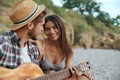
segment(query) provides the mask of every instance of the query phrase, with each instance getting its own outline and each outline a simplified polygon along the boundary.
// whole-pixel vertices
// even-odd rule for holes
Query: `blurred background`
[[[72,64],[73,65],[79,64],[79,62],[84,61],[88,61],[92,62],[92,67],[93,65],[92,72],[93,77],[94,75],[95,80],[120,80],[120,71],[119,73],[120,67],[120,62],[119,64],[120,58],[120,12],[120,6],[119,8],[120,1],[118,0],[33,0],[39,4],[45,4],[47,8],[49,13],[48,15],[53,14],[59,15],[60,17],[63,21],[65,25],[66,29],[66,33],[69,41],[74,47],[74,51],[75,55]],[[12,4],[14,4],[16,0],[0,0],[0,34],[2,34],[4,32],[9,31],[12,25],[12,23],[8,17],[9,9],[10,8]]]

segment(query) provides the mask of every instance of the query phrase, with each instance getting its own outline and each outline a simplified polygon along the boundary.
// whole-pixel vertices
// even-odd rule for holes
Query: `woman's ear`
[[[30,22],[26,25],[28,25],[28,29],[31,30],[32,30],[34,26],[33,22]]]

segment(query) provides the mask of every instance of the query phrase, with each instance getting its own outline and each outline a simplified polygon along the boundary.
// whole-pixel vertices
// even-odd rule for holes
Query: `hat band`
[[[30,19],[31,17],[32,19],[32,17],[37,11],[39,7],[37,6],[39,5],[37,5],[32,13],[33,14],[31,14],[27,17],[22,20],[19,21],[14,23],[15,24],[20,24]]]

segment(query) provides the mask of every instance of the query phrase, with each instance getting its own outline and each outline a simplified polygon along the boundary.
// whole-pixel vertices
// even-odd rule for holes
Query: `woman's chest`
[[[63,59],[63,58],[62,54],[58,51],[54,50],[50,50],[48,51],[47,51],[46,55],[51,63],[55,64],[59,64]]]

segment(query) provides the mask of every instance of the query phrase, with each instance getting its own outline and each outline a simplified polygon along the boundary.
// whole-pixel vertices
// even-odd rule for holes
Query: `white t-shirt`
[[[21,53],[22,51],[21,57],[22,63],[31,62],[30,56],[29,56],[28,52],[28,48],[27,43],[24,48],[21,48]]]

